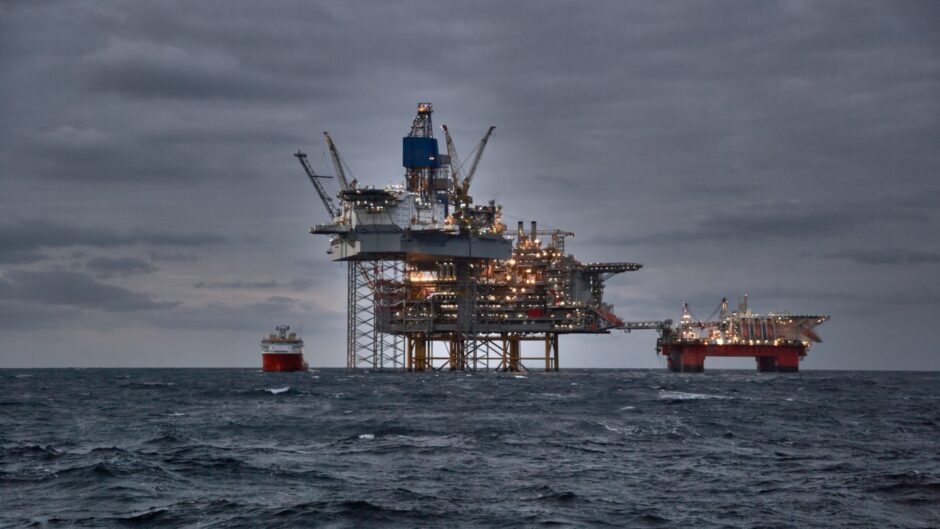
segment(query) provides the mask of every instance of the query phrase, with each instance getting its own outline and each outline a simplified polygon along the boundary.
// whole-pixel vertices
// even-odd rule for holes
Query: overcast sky
[[[296,2],[7,1],[0,4],[0,366],[259,366],[259,338],[278,322],[302,329],[311,366],[344,366],[345,266],[328,261],[326,240],[306,233],[327,216],[292,153],[302,147],[315,167],[331,174],[320,131],[329,130],[359,182],[382,185],[403,180],[400,148],[419,101],[433,101],[435,124],[449,124],[460,152],[468,155],[489,124],[497,126],[474,183],[477,202],[497,198],[512,226],[518,218],[577,233],[568,246],[581,261],[624,260],[644,263],[643,270],[611,279],[607,296],[623,319],[677,318],[684,300],[704,319],[724,297],[750,295],[753,310],[832,314],[802,368],[940,369],[940,180],[940,3],[936,2],[414,2]],[[654,332],[561,338],[562,367],[663,367],[654,353]],[[709,360],[708,366],[754,368],[753,360]]]

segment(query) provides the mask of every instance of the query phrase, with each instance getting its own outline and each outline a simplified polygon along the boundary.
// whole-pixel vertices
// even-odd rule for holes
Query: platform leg
[[[680,364],[681,372],[686,373],[699,373],[704,372],[704,364],[705,354],[698,352],[689,352],[685,351],[680,354]]]
[[[799,357],[797,353],[793,352],[788,352],[778,355],[776,369],[777,372],[799,372]]]
[[[508,370],[514,372],[520,370],[520,340],[517,338],[509,338],[509,359]]]
[[[559,360],[560,355],[559,352],[559,337],[557,333],[552,335],[553,359],[554,359],[553,366],[553,371],[559,371],[560,367]]]
[[[427,349],[428,341],[425,337],[418,337],[413,340],[414,352],[414,360],[413,367],[415,371],[426,371],[428,367]]]
[[[767,372],[777,372],[777,358],[774,356],[757,356],[755,358],[757,365],[757,371],[762,373]]]
[[[406,371],[413,371],[414,359],[414,342],[411,335],[406,335]]]
[[[671,353],[666,355],[667,363],[667,367],[670,372],[679,372],[681,364],[679,358],[679,353]]]

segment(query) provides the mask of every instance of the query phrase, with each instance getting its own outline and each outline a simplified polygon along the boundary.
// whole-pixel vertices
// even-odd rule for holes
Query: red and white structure
[[[285,325],[276,326],[276,333],[272,333],[261,341],[263,364],[263,371],[274,372],[304,371],[309,368],[303,357],[304,341],[295,333],[289,332],[290,327]]]
[[[657,344],[657,351],[666,357],[668,369],[678,372],[703,372],[705,357],[755,357],[758,372],[795,372],[799,370],[799,363],[806,354],[813,342],[822,342],[813,329],[830,318],[826,315],[796,315],[788,313],[761,315],[751,313],[747,306],[747,295],[737,310],[729,313],[727,299],[721,301],[719,319],[712,321],[700,321],[693,317],[687,303],[683,305],[682,319],[676,328],[665,327]]]

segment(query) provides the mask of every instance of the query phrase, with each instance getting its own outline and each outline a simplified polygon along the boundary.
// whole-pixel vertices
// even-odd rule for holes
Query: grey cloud
[[[158,246],[174,246],[193,247],[220,244],[228,240],[224,237],[213,233],[199,232],[176,233],[149,229],[116,230],[105,227],[76,226],[48,220],[32,219],[0,220],[0,255],[16,252],[31,251],[42,248],[58,248],[76,246],[88,246],[105,248],[140,244]]]
[[[0,168],[2,212],[0,250],[2,266],[38,273],[60,257],[82,265],[89,257],[65,257],[75,249],[119,259],[132,244],[167,274],[122,277],[123,287],[145,282],[154,299],[181,300],[172,310],[102,313],[58,305],[36,305],[34,314],[50,313],[50,329],[127,323],[127,336],[143,336],[154,329],[228,330],[325,319],[330,325],[314,330],[316,338],[342,342],[344,267],[325,256],[326,240],[306,235],[307,226],[324,221],[322,208],[291,153],[303,147],[318,170],[332,174],[319,132],[329,129],[360,182],[381,186],[402,181],[400,145],[420,99],[435,103],[435,124],[448,123],[465,157],[489,124],[498,126],[473,185],[477,204],[496,196],[511,226],[515,217],[577,232],[569,247],[582,260],[636,260],[646,265],[634,278],[611,281],[608,291],[619,312],[633,318],[676,317],[683,298],[713,308],[723,293],[749,289],[759,307],[833,311],[835,317],[823,332],[858,357],[857,366],[875,365],[883,350],[898,351],[898,367],[939,368],[919,333],[857,333],[893,317],[911,329],[929,325],[940,306],[922,269],[933,265],[936,233],[940,233],[940,149],[940,71],[937,2],[596,2],[588,9],[572,2],[332,3],[286,0],[275,9],[257,2],[99,2],[5,3],[0,21]],[[289,293],[326,304],[314,310],[266,294]],[[925,252],[904,254],[897,267],[878,248]],[[239,298],[243,305],[204,305],[215,297]],[[269,276],[276,279],[274,288],[249,290]],[[75,339],[75,348],[95,349],[94,340]],[[36,211],[54,213],[56,220],[38,220]],[[224,282],[241,291],[209,290]],[[872,313],[848,319],[860,307]]]
[[[189,305],[177,307],[173,310],[148,313],[148,318],[159,327],[169,329],[228,330],[255,330],[266,331],[278,324],[288,324],[297,330],[306,322],[317,322],[316,329],[321,330],[327,328],[341,332],[346,317],[339,312],[326,310],[301,303],[296,299],[278,296],[271,296],[263,300],[239,304],[213,304],[205,306]]]
[[[260,281],[247,281],[237,280],[235,281],[201,281],[195,284],[193,288],[200,289],[272,289],[277,287],[278,283],[274,280]]]
[[[169,44],[152,42],[115,39],[105,48],[97,51],[86,58],[90,87],[94,90],[109,91],[137,97],[148,97],[206,99],[230,98],[235,99],[250,99],[274,93],[293,93],[297,90],[290,85],[278,86],[273,79],[265,79],[245,70],[237,58],[229,54],[206,50],[189,50]]]
[[[38,329],[60,328],[67,327],[81,321],[82,309],[76,307],[57,305],[50,305],[23,300],[8,299],[5,295],[0,297],[0,329],[7,329],[11,331],[30,331]],[[0,277],[0,294],[4,293],[7,284],[4,279]]]
[[[857,250],[846,250],[825,254],[825,258],[846,259],[860,264],[871,265],[927,264],[940,262],[940,253],[931,251],[899,249],[870,250],[861,249]]]
[[[315,278],[311,277],[299,277],[291,280],[288,284],[289,287],[296,291],[302,291],[307,290],[319,283]]]
[[[750,300],[756,300],[764,306],[774,305],[772,310],[785,310],[792,313],[818,311],[810,305],[818,306],[822,305],[839,307],[843,309],[854,307],[889,307],[893,310],[902,307],[918,307],[934,305],[940,303],[940,290],[933,288],[924,288],[916,290],[897,290],[887,294],[868,292],[854,292],[828,288],[820,288],[812,289],[803,287],[793,288],[782,288],[777,285],[750,290]],[[801,299],[807,307],[796,306]]]
[[[929,219],[929,215],[925,210],[897,207],[887,202],[882,204],[866,203],[837,206],[817,203],[813,204],[794,201],[769,201],[760,203],[726,206],[723,210],[709,213],[692,227],[638,234],[624,233],[609,235],[594,235],[587,238],[589,242],[605,244],[648,244],[727,241],[738,243],[750,243],[775,239],[805,239],[808,233],[818,237],[849,232],[882,222],[923,223]]]
[[[288,306],[296,304],[298,301],[297,299],[285,296],[270,296],[263,302],[264,306]]]
[[[305,291],[320,283],[315,277],[299,277],[291,280],[285,283],[274,280],[248,281],[243,280],[221,281],[201,281],[195,284],[193,288],[200,289],[272,289],[282,287],[287,287],[294,291]],[[282,300],[290,298],[279,298]]]
[[[86,261],[85,268],[100,278],[108,278],[118,276],[128,276],[138,274],[145,274],[154,272],[158,269],[148,262],[140,259],[129,257],[115,257],[99,256]]]
[[[23,264],[34,263],[45,259],[48,257],[41,252],[31,249],[17,249],[13,248],[9,249],[0,246],[0,264]]]
[[[296,299],[283,296],[270,296],[263,301],[248,304],[246,308],[250,311],[256,314],[265,314],[269,315],[278,314],[289,314],[296,313],[298,309],[305,308],[305,312],[309,313],[311,307],[301,307],[301,304]]]
[[[187,253],[162,253],[151,251],[149,255],[151,261],[158,262],[190,263],[194,263],[199,260],[196,255]]]
[[[172,308],[176,303],[155,301],[150,295],[129,290],[125,288],[100,282],[84,274],[68,271],[45,271],[41,272],[23,271],[11,271],[0,276],[0,294],[7,298],[31,303],[66,306],[112,312],[151,310]]]
[[[63,162],[74,163],[96,158],[104,155],[117,146],[115,140],[107,133],[94,127],[80,128],[66,124],[47,131],[37,131],[27,134],[30,143],[36,146],[38,151],[48,156],[52,153],[56,154]]]

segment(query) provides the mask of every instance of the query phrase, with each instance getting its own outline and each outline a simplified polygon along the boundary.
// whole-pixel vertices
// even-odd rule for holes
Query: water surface
[[[278,374],[249,370],[0,370],[0,527],[543,527],[940,527],[940,373],[819,372],[775,374],[715,370],[693,375],[641,370],[593,370],[552,373],[378,373],[331,370]]]

